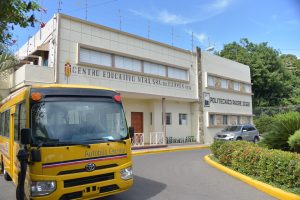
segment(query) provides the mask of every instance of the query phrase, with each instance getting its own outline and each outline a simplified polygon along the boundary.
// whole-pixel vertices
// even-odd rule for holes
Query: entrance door
[[[134,127],[134,132],[137,133],[143,133],[143,112],[131,112],[131,126]]]

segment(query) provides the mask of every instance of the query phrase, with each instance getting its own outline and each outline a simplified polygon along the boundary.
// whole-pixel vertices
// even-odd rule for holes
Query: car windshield
[[[240,131],[242,126],[229,126],[227,127],[222,130],[223,132],[232,131]]]
[[[126,122],[121,104],[112,102],[102,101],[56,101],[54,102],[42,102],[34,105],[31,110],[32,138],[34,144],[70,144],[79,144],[96,143],[101,140],[102,141],[122,140],[128,135]]]

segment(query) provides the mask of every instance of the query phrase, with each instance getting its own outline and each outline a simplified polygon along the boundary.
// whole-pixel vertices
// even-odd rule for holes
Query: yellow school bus
[[[35,85],[25,87],[15,92],[2,101],[0,109],[0,159],[3,176],[6,180],[12,180],[19,188],[18,181],[21,173],[26,173],[24,192],[26,199],[49,199],[53,200],[84,199],[92,199],[118,193],[129,189],[133,183],[132,164],[130,142],[130,138],[133,133],[132,129],[127,127],[120,96],[114,91],[106,88],[72,85],[51,84],[51,85]],[[21,172],[20,163],[17,157],[19,150],[25,148],[29,156],[25,172]],[[27,144],[21,144],[21,137],[30,137]],[[22,132],[29,133],[28,136]]]

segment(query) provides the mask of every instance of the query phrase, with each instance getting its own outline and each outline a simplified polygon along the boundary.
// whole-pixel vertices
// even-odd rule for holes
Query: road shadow
[[[134,182],[133,187],[129,189],[129,190],[119,194],[102,198],[100,199],[103,200],[147,200],[163,191],[167,186],[166,184],[152,180],[142,177],[138,176],[134,176]]]

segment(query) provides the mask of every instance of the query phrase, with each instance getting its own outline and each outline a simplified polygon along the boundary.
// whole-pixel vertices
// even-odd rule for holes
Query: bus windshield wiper
[[[127,143],[123,140],[119,139],[115,139],[101,138],[94,138],[92,139],[88,139],[91,140],[98,140],[104,142],[117,142],[125,144]]]
[[[59,142],[58,145],[61,146],[76,145],[84,146],[85,147],[90,148],[91,147],[90,144],[80,143],[66,142]]]
[[[39,148],[43,146],[47,147],[56,146],[61,146],[76,145],[80,145],[88,148],[92,147],[88,144],[82,143],[65,142],[59,142],[59,140],[57,139],[53,139],[55,140],[51,140],[44,142],[39,143],[37,146]]]

